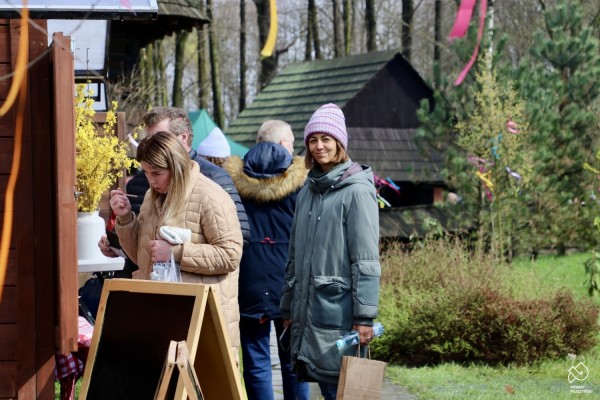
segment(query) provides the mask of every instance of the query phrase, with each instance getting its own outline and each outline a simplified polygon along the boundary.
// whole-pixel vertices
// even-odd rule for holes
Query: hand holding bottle
[[[360,341],[360,336],[358,332],[353,330],[345,335],[340,339],[336,341],[336,345],[339,351],[343,352],[347,347],[357,345]],[[372,328],[373,337],[378,337],[382,335],[384,331],[384,328],[381,322],[375,322]],[[371,340],[368,340],[367,342],[367,343]]]

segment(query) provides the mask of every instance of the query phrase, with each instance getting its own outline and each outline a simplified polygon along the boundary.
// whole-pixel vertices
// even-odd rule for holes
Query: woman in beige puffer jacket
[[[149,279],[153,262],[170,260],[171,250],[181,269],[183,282],[208,284],[214,289],[221,306],[229,335],[234,359],[238,362],[239,330],[238,288],[239,264],[242,252],[242,236],[235,205],[228,194],[218,185],[200,173],[198,164],[189,158],[188,153],[175,136],[160,132],[143,141],[138,148],[137,158],[146,174],[151,188],[146,194],[138,217],[133,213],[127,197],[120,190],[112,191],[110,203],[117,216],[116,228],[122,248],[140,268],[132,274],[134,279]],[[192,233],[190,240],[180,245],[173,245],[159,238],[158,231],[161,226],[171,226],[190,229]]]

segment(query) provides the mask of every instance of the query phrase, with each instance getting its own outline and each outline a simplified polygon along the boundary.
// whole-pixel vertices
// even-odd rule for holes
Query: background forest
[[[226,131],[228,125],[285,66],[294,63],[397,48],[435,91],[435,111],[423,105],[418,140],[444,153],[446,164],[445,178],[449,189],[458,194],[459,208],[473,219],[472,229],[500,259],[523,253],[535,254],[549,249],[563,255],[569,248],[592,249],[598,242],[594,220],[599,213],[597,198],[599,160],[596,156],[600,126],[600,55],[600,4],[593,0],[527,0],[477,1],[466,38],[448,41],[460,0],[277,0],[278,34],[275,49],[271,57],[260,57],[269,29],[269,0],[203,0],[198,2],[212,22],[198,31],[177,33],[141,49],[139,67],[129,76],[111,84],[112,96],[118,98],[132,126],[138,125],[140,115],[151,105],[174,105],[190,111],[205,107],[218,125]],[[480,6],[488,5],[478,60],[460,85],[454,82],[476,48]]]

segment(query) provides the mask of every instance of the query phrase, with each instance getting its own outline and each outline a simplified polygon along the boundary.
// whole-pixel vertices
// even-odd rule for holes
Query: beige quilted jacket
[[[173,247],[174,258],[180,264],[183,282],[208,284],[214,289],[221,306],[227,326],[234,358],[238,362],[239,332],[238,283],[240,258],[242,254],[242,236],[235,205],[228,193],[215,183],[200,173],[198,164],[194,162],[191,175],[191,184],[187,193],[188,207],[171,226],[176,226],[190,229],[192,233],[191,241]],[[121,245],[125,251],[140,268],[132,274],[134,279],[148,279],[152,268],[151,254],[149,248],[149,241],[157,237],[159,228],[163,225],[159,211],[160,205],[152,202],[149,190],[145,197],[138,216],[133,213],[117,219],[116,229]]]

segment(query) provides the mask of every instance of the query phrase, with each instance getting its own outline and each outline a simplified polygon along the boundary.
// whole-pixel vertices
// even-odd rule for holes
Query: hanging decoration
[[[507,129],[510,133],[517,134],[519,133],[519,129],[517,129],[517,126],[515,122],[509,119],[507,122],[506,127],[507,125]]]
[[[276,0],[269,0],[270,10],[270,24],[267,39],[263,48],[260,53],[261,56],[265,58],[272,56],[274,51],[277,37],[278,29],[278,20],[277,13]]]
[[[492,154],[496,160],[500,159],[500,156],[498,152],[499,150],[499,146],[502,139],[502,133],[499,133],[497,137],[490,140],[492,144],[491,149]]]
[[[453,27],[449,35],[450,42],[457,38],[461,38],[465,36],[467,31],[476,2],[476,0],[462,0],[457,13]],[[487,0],[480,0],[479,17],[479,27],[477,35],[477,42],[472,55],[469,61],[463,69],[454,83],[455,86],[459,86],[463,81],[477,58],[479,48],[483,34],[485,18],[487,9]]]
[[[376,195],[379,207],[382,208],[388,207],[392,207],[389,201],[388,201],[382,196],[381,196],[380,192],[382,188],[387,187],[391,189],[399,195],[400,195],[400,187],[389,177],[383,179],[378,176],[374,173],[374,182],[376,189]]]
[[[491,171],[488,170],[488,168],[494,166],[494,162],[490,162],[483,158],[470,155],[467,158],[467,162],[477,168],[476,176],[483,182],[485,190],[486,195],[489,201],[493,200],[492,192],[494,187],[494,184],[491,179]]]
[[[467,155],[467,162],[477,168],[476,175],[482,182],[484,185],[486,196],[492,202],[493,196],[494,184],[492,180],[492,173],[490,169],[496,163],[485,160],[486,159],[472,155]],[[500,160],[500,156],[498,152],[502,137],[502,133],[499,133],[497,137],[490,140],[492,145],[490,151],[495,160]],[[506,166],[505,169],[509,176],[513,178],[516,184],[521,183],[522,177],[519,173],[513,171],[510,167]],[[512,133],[518,133],[519,131],[515,123],[509,119],[507,126],[507,130]]]
[[[491,171],[485,171],[479,170],[476,172],[476,176],[480,179],[481,179],[484,184],[485,190],[486,195],[489,201],[493,201],[492,191],[493,193],[494,184],[491,180]]]

